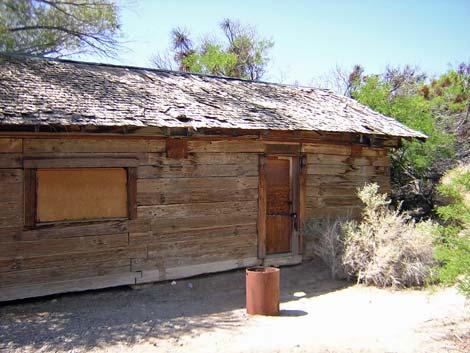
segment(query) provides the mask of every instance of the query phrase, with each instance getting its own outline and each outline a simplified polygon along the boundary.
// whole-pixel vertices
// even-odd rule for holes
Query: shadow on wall
[[[0,304],[0,351],[36,351],[46,348],[52,351],[73,350],[77,352],[117,345],[133,345],[163,339],[175,339],[185,335],[193,336],[199,334],[201,330],[208,331],[215,329],[231,329],[243,324],[249,319],[244,310],[234,311],[245,307],[245,275],[243,270],[229,272],[204,276],[178,281],[173,285],[169,282],[158,283],[136,290],[125,287],[72,294]],[[321,263],[311,262],[298,266],[281,268],[281,303],[307,297],[314,297],[346,287],[349,283],[331,280],[327,271]],[[281,310],[281,316],[293,317],[308,315],[305,311],[293,310]]]

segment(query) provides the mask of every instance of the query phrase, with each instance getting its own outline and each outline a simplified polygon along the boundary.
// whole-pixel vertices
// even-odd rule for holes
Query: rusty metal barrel
[[[275,316],[279,315],[280,287],[280,272],[278,268],[272,267],[264,267],[260,266],[246,269],[246,305],[247,313],[253,315],[260,315]]]

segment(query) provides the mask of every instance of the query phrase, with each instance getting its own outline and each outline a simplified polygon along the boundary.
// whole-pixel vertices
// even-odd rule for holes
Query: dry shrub
[[[365,205],[362,222],[351,220],[310,220],[306,226],[306,234],[315,238],[314,253],[321,258],[330,269],[334,278],[355,278],[360,283],[379,286],[405,287],[423,285],[431,274],[431,269],[434,264],[433,251],[433,242],[437,233],[437,226],[430,222],[415,223],[407,214],[388,208],[390,203],[385,194],[378,194],[378,184],[369,184],[358,191],[358,196]]]
[[[342,262],[343,250],[343,242],[340,231],[342,223],[347,219],[328,219],[311,219],[304,225],[305,234],[309,239],[307,251],[318,257],[326,264],[330,271],[332,278],[345,279],[346,276]]]

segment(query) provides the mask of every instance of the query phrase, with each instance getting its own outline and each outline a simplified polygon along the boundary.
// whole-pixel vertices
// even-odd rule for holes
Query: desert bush
[[[350,220],[344,221],[340,220],[317,222],[316,226],[311,222],[306,228],[311,235],[316,235],[315,252],[330,268],[332,275],[338,278],[346,277],[356,279],[358,283],[363,283],[367,285],[402,287],[424,285],[430,277],[432,268],[435,263],[433,256],[433,242],[437,235],[437,226],[430,221],[415,223],[407,214],[390,208],[390,202],[385,194],[378,193],[378,184],[368,184],[358,191],[358,196],[365,205],[361,221]]]
[[[332,278],[339,279],[345,279],[346,277],[342,260],[344,250],[342,237],[341,236],[341,225],[346,219],[339,218],[337,219],[325,218],[327,219],[311,219],[304,225],[305,235],[309,237],[308,248],[308,252],[316,256],[322,260],[329,269]]]
[[[470,165],[461,165],[445,173],[438,190],[444,196],[450,199],[449,205],[438,207],[437,212],[445,223],[442,227],[442,236],[436,250],[436,259],[440,262],[440,266],[436,268],[436,278],[444,284],[453,284],[457,283],[460,290],[468,297],[470,297]]]
[[[358,196],[365,205],[363,212],[363,218],[361,222],[351,221],[344,223],[341,229],[343,235],[344,251],[342,260],[345,272],[348,276],[356,278],[358,282],[368,285],[400,287],[423,285],[430,278],[432,265],[434,264],[433,251],[433,242],[437,234],[437,226],[429,221],[416,223],[405,213],[388,208],[390,203],[385,194],[378,194],[378,184],[369,184],[359,190]]]

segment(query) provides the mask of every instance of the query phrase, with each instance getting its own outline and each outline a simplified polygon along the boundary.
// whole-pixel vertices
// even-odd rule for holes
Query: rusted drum
[[[278,268],[270,267],[254,267],[246,269],[246,305],[247,313],[253,315],[263,315],[274,316],[279,315],[280,283],[280,272]]]

